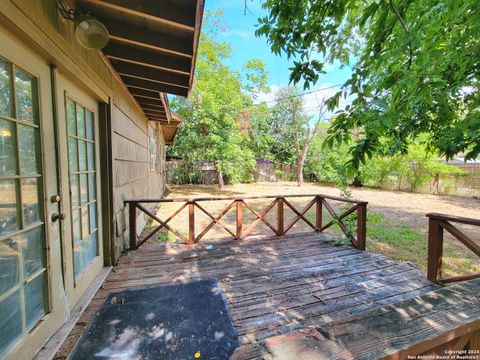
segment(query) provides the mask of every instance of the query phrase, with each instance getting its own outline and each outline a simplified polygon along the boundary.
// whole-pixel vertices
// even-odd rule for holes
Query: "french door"
[[[68,318],[68,314],[103,267],[99,186],[99,124],[97,99],[57,70],[54,76],[48,63],[5,31],[0,28],[0,359],[30,359],[46,340],[55,333]]]
[[[60,222],[55,220],[59,210],[59,204],[48,199],[57,199],[59,192],[57,181],[50,69],[47,63],[0,28],[0,315],[0,358],[29,359],[48,337],[52,335],[64,321],[65,308],[61,290],[62,278]]]
[[[99,185],[99,147],[98,136],[99,130],[98,101],[59,72],[57,79],[57,92],[59,120],[58,124],[61,171],[61,184],[64,194],[69,194],[63,198],[63,211],[66,216],[63,222],[65,235],[64,246],[65,286],[69,303],[71,307],[77,302],[103,266],[103,261],[101,241],[101,229]]]

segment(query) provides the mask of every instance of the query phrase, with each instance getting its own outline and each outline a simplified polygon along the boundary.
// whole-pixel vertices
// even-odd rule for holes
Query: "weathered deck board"
[[[348,247],[330,245],[323,241],[325,235],[312,233],[265,239],[255,238],[238,241],[206,242],[194,246],[176,245],[167,246],[144,244],[137,250],[129,252],[121,258],[118,266],[114,268],[80,321],[87,323],[106,294],[115,290],[163,284],[187,282],[196,279],[213,277],[218,279],[227,300],[230,312],[239,335],[246,358],[258,356],[263,352],[255,345],[265,339],[312,325],[319,325],[420,295],[437,287],[425,279],[425,275],[413,265],[390,260],[379,254],[364,252]],[[206,250],[207,244],[213,244],[214,250]]]
[[[284,335],[270,338],[263,342],[237,349],[234,359],[258,358],[279,359],[287,359],[292,352],[297,359],[337,360],[400,359],[405,359],[409,356],[416,357],[420,355],[437,354],[445,356],[445,350],[456,350],[471,349],[470,358],[477,358],[480,333],[480,280],[473,280],[464,283],[438,289],[414,298],[386,306],[376,310],[314,327],[307,328]],[[458,354],[460,358],[468,358],[468,352]]]

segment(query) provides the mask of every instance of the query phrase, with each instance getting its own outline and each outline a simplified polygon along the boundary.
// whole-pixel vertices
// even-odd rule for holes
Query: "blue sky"
[[[230,43],[233,49],[232,56],[226,65],[239,70],[245,62],[253,58],[263,60],[270,77],[269,85],[272,89],[271,93],[262,95],[261,99],[267,101],[271,100],[276,89],[288,85],[290,72],[288,68],[292,66],[292,61],[283,56],[273,55],[264,37],[255,37],[255,27],[258,18],[263,16],[266,12],[262,9],[260,0],[247,0],[248,11],[244,15],[244,0],[206,0],[205,9],[213,11],[222,7],[224,11],[220,21],[222,28],[220,34],[221,40]],[[350,74],[350,69],[342,68],[334,64],[325,66],[326,74],[322,74],[319,81],[311,90],[327,87],[345,82]],[[304,105],[307,111],[313,109],[321,100],[334,94],[338,89],[329,89],[304,96]]]

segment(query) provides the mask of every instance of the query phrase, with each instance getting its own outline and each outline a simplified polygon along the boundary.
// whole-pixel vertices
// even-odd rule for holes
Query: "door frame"
[[[113,172],[112,133],[111,100],[109,98],[109,103],[99,102],[99,141],[102,145],[99,152],[100,158],[99,169],[102,174],[100,182],[101,192],[102,208],[98,210],[102,212],[103,240],[103,250],[104,266],[112,266],[116,265],[115,254],[115,227],[113,201]]]

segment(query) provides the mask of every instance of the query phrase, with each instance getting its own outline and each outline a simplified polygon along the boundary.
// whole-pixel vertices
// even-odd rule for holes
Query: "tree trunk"
[[[352,185],[355,187],[362,187],[363,185],[361,179],[358,175],[356,175],[353,180]]]
[[[218,187],[219,189],[223,189],[224,185],[223,174],[221,170],[217,169],[217,179]]]
[[[305,159],[300,159],[297,163],[296,175],[297,179],[297,186],[300,187],[303,185],[304,181],[303,174],[304,162],[303,160]]]

